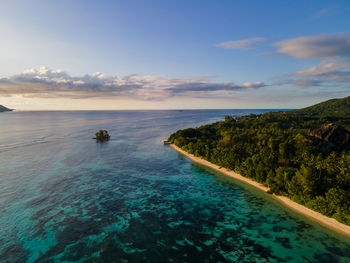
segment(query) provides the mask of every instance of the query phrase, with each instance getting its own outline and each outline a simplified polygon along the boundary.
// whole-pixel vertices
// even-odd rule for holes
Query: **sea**
[[[199,126],[221,120],[227,115],[241,116],[252,113],[257,114],[272,110],[169,110],[165,111],[106,111],[6,112],[0,114],[0,262],[195,262],[350,262],[350,240],[286,208],[265,193],[194,163],[171,148],[162,144],[162,140],[179,129]],[[112,137],[109,141],[100,144],[91,138],[100,129],[106,129]]]

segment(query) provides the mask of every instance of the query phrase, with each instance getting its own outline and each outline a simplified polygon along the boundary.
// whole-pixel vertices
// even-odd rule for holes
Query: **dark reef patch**
[[[4,248],[4,249],[1,250],[0,255],[0,262],[9,263],[22,263],[27,261],[28,255],[27,251],[25,250],[21,244],[15,244]]]

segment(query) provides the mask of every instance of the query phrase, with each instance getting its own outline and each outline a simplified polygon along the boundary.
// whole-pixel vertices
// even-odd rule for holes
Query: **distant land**
[[[0,112],[12,111],[12,109],[7,108],[1,105],[0,106]]]
[[[293,201],[349,226],[350,224],[350,97],[340,99],[333,99],[303,109],[290,111],[270,112],[258,115],[252,114],[245,116],[226,116],[225,120],[195,128],[180,130],[171,135],[168,140],[186,152],[218,166],[234,171],[244,177],[249,178],[269,188],[269,192],[278,195],[287,197]]]

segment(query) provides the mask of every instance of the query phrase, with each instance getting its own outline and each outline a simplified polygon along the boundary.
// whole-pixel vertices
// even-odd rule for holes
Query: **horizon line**
[[[5,111],[8,112],[92,112],[113,111],[181,111],[208,110],[291,110],[302,109],[300,108],[205,108],[207,109],[201,108],[181,108],[177,109],[103,109],[101,110],[97,109],[93,110],[85,109],[78,110],[66,109],[68,110],[62,109],[63,110],[58,109],[52,110],[48,109],[34,110],[21,110],[11,109],[11,111]]]

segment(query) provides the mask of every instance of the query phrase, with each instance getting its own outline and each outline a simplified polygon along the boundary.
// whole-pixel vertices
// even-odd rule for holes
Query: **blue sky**
[[[0,103],[18,109],[69,109],[214,108],[296,108],[306,106],[329,98],[350,96],[350,31],[350,1],[163,1],[67,1],[29,1],[3,0],[0,12],[0,30],[2,37],[0,44]]]

